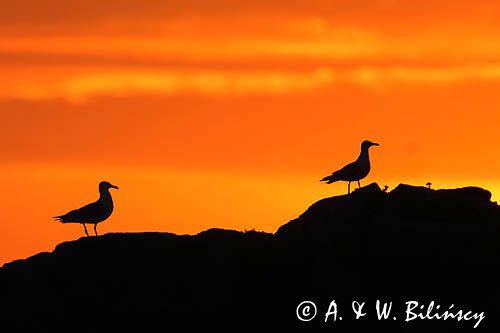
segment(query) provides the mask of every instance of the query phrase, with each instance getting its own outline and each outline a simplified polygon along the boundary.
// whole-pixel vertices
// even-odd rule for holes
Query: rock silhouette
[[[339,330],[352,332],[379,329],[392,332],[432,330],[447,332],[472,328],[474,323],[470,321],[415,320],[405,323],[403,304],[407,301],[436,302],[447,307],[452,304],[458,309],[482,311],[487,315],[478,330],[497,330],[499,326],[500,275],[497,268],[500,251],[500,209],[488,191],[474,187],[450,190],[435,190],[401,184],[389,193],[384,192],[374,183],[350,194],[323,199],[315,203],[297,218],[280,227],[275,234],[212,229],[193,236],[164,233],[119,233],[81,239],[60,244],[50,253],[43,253],[4,265],[0,272],[2,325],[30,326],[42,329],[137,331],[158,328],[163,331],[173,328],[208,327],[238,329],[252,327],[264,329],[296,329],[306,332]],[[309,322],[298,321],[296,314],[298,304],[306,300],[314,301],[318,308],[317,318]],[[377,320],[374,308],[376,300],[393,303],[395,320]],[[331,300],[336,300],[343,320],[323,322]],[[367,303],[365,317],[356,321],[350,305],[353,300]]]
[[[360,186],[360,180],[365,178],[369,174],[371,166],[370,167],[369,152],[369,148],[373,146],[379,146],[379,144],[366,140],[362,142],[361,147],[360,153],[357,159],[353,162],[334,172],[330,175],[325,177],[320,180],[330,184],[337,181],[348,181],[348,195],[350,192],[350,184],[353,180],[358,182],[358,188],[362,187]]]

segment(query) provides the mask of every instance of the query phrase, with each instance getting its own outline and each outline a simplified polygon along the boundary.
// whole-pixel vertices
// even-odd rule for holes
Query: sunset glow
[[[1,116],[0,147],[1,208],[3,220],[0,230],[0,264],[53,248],[56,244],[83,236],[81,225],[61,225],[50,218],[96,199],[98,182],[106,179],[121,188],[113,193],[116,210],[111,218],[99,226],[101,232],[164,231],[178,233],[196,233],[212,227],[274,231],[320,198],[346,193],[346,183],[322,184],[319,179],[356,158],[361,141],[368,138],[381,144],[371,149],[372,172],[361,184],[374,182],[392,189],[400,183],[423,185],[430,180],[435,188],[479,185],[493,192],[493,201],[500,197],[500,37],[500,4],[496,1],[436,1],[424,4],[415,0],[350,1],[346,0],[285,1],[275,0],[254,3],[240,0],[126,1],[103,3],[99,1],[0,1],[0,110]]]

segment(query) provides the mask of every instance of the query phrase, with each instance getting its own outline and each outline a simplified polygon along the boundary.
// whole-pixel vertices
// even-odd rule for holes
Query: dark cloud
[[[290,16],[322,16],[334,19],[349,19],[354,23],[358,20],[380,20],[386,23],[388,19],[401,23],[414,19],[424,21],[429,18],[439,18],[443,19],[450,16],[459,16],[467,19],[475,17],[483,20],[488,17],[495,18],[498,5],[496,1],[490,0],[482,1],[479,5],[476,1],[468,0],[464,1],[444,0],[428,2],[417,0],[400,1],[394,0],[274,0],[261,1],[221,0],[204,1],[200,0],[173,0],[165,1],[143,0],[104,1],[98,0],[50,0],[46,1],[30,0],[2,1],[0,13],[0,23],[5,26],[41,26],[80,25],[85,22],[88,29],[93,29],[91,25],[102,21],[125,20],[146,20],[166,20],[178,17],[186,17],[208,16],[213,17],[224,16],[228,17],[253,15]]]

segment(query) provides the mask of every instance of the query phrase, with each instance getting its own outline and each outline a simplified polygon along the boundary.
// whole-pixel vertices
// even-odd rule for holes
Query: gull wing
[[[339,180],[348,181],[352,179],[356,175],[359,173],[359,167],[357,162],[353,162],[334,172],[330,175],[320,180],[322,181],[326,181],[328,185],[329,184]]]
[[[89,204],[78,209],[73,210],[63,215],[54,217],[58,221],[63,223],[68,222],[84,222],[89,221],[94,219],[101,214],[102,207],[99,201]]]
[[[348,180],[358,173],[359,168],[358,163],[354,162],[352,162],[341,169],[333,173],[334,176],[341,180]]]

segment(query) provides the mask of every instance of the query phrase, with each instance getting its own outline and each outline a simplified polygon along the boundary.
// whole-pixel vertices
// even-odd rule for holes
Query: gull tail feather
[[[325,184],[330,184],[339,180],[336,176],[337,175],[332,174],[332,175],[327,176],[321,179],[320,181],[323,181],[327,183]]]
[[[65,223],[73,222],[70,217],[69,219],[68,216],[64,215],[60,215],[62,216],[54,216],[53,219],[58,222]]]

